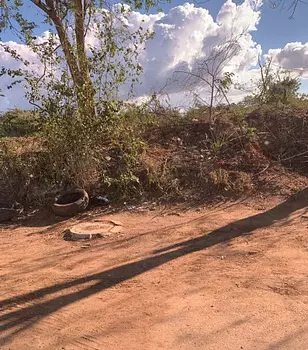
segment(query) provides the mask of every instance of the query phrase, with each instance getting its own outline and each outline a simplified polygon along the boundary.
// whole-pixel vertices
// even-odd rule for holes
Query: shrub
[[[28,136],[38,132],[42,125],[42,121],[37,113],[33,111],[29,111],[18,109],[13,109],[0,115],[0,137],[13,137]]]

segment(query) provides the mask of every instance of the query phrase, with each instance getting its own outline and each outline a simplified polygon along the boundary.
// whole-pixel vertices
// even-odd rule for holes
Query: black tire
[[[12,219],[18,215],[22,213],[23,209],[22,205],[16,202],[17,203],[0,203],[0,222],[8,221]]]
[[[68,217],[73,216],[86,210],[88,206],[89,202],[89,197],[86,191],[82,189],[78,189],[66,192],[55,199],[55,201],[52,205],[52,209],[55,215],[63,217]]]

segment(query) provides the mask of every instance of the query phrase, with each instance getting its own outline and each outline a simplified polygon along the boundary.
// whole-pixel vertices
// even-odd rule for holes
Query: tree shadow
[[[278,221],[286,218],[294,212],[307,206],[308,202],[308,188],[291,197],[284,202],[265,212],[242,219],[233,222],[194,239],[190,239],[155,251],[153,256],[134,262],[129,263],[97,273],[75,279],[71,281],[57,284],[15,297],[3,300],[1,304],[5,310],[4,314],[0,318],[0,330],[7,333],[0,339],[3,344],[9,342],[13,336],[24,330],[29,328],[44,318],[65,307],[73,303],[112,287],[122,282],[135,277],[160,266],[166,263],[191,253],[203,250],[223,242],[227,242],[243,234],[251,233],[256,229],[268,227]],[[57,292],[67,293],[53,297],[50,297]],[[66,290],[77,286],[79,290],[69,291]],[[49,300],[45,301],[40,300],[45,296],[49,296]],[[13,308],[18,304],[18,308]]]
[[[15,229],[21,227],[33,227],[37,228],[49,226],[52,228],[56,225],[63,222],[68,220],[68,218],[62,217],[57,216],[52,213],[52,211],[47,208],[41,208],[43,209],[29,211],[25,213],[19,217],[13,219],[13,220],[0,223],[0,226],[7,230]]]
[[[287,335],[282,339],[276,342],[269,345],[268,350],[275,350],[285,348],[291,349],[295,347],[292,346],[292,343],[298,339],[302,339],[302,335],[307,335],[307,327],[305,327],[300,329],[299,329],[295,332]]]

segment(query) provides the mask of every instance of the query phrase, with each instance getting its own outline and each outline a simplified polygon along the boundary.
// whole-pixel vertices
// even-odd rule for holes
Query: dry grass
[[[150,116],[151,123],[144,123],[142,130],[138,127],[130,127],[128,135],[124,134],[126,127],[135,120],[140,124],[140,118],[135,115],[127,116],[121,130],[122,144],[111,144],[98,149],[98,159],[85,156],[81,165],[76,154],[62,154],[59,159],[56,154],[50,154],[42,136],[36,136],[0,139],[0,183],[2,197],[16,199],[25,204],[40,205],[48,200],[64,186],[67,166],[70,174],[76,178],[74,183],[85,188],[93,195],[99,193],[108,194],[113,200],[122,199],[160,198],[164,200],[208,200],[218,195],[239,196],[257,191],[285,192],[286,188],[291,193],[308,185],[306,174],[308,173],[308,113],[301,109],[284,109],[280,111],[266,108],[251,113],[246,117],[236,118],[234,113],[227,112],[218,119],[214,130],[210,129],[205,116],[195,114],[193,119],[176,117],[160,120],[158,116],[154,123],[153,115]],[[142,153],[140,146],[142,142],[146,145]],[[52,164],[55,160],[63,166]]]

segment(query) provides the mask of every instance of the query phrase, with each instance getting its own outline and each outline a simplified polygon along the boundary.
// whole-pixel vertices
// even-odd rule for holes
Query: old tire
[[[12,219],[18,215],[22,213],[23,209],[22,205],[16,202],[14,203],[0,203],[0,222],[8,221]]]
[[[89,201],[89,197],[86,191],[82,189],[78,189],[66,192],[55,199],[54,203],[52,205],[52,209],[55,215],[63,217],[68,217],[73,216],[84,211],[88,207]]]

